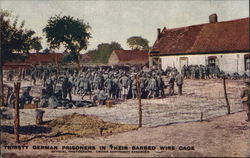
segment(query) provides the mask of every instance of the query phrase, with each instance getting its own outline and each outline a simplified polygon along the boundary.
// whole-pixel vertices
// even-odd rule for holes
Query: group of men
[[[182,75],[186,78],[191,79],[215,79],[224,77],[224,76],[228,78],[229,79],[234,79],[234,80],[242,78],[247,78],[247,74],[240,75],[236,72],[232,74],[226,74],[221,70],[220,69],[217,65],[187,65],[189,66],[184,65],[181,70]],[[171,68],[172,67],[168,67],[167,70],[171,70]],[[173,70],[177,71],[177,69],[176,68],[172,68]]]
[[[100,67],[97,66],[93,67],[84,67],[79,70],[74,68],[62,69],[59,74],[54,71],[47,68],[39,72],[36,68],[30,71],[30,77],[34,86],[37,79],[40,79],[44,88],[41,98],[46,98],[57,97],[57,100],[66,99],[66,98],[72,101],[72,94],[81,96],[82,100],[87,95],[92,96],[93,102],[97,101],[103,103],[107,100],[120,100],[133,99],[137,98],[140,93],[140,98],[148,98],[165,97],[166,95],[165,88],[168,88],[168,95],[174,95],[174,87],[175,83],[178,86],[179,94],[182,95],[182,87],[184,79],[182,75],[173,71],[167,80],[164,77],[164,71],[160,69],[143,69],[137,66],[131,67]]]

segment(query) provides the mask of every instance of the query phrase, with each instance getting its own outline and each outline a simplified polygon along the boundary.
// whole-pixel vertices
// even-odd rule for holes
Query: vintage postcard
[[[46,0],[42,1],[32,0],[0,0],[0,7],[1,66],[0,73],[0,128],[1,158],[30,157],[188,157],[250,157],[250,61],[249,24],[249,0],[141,0],[92,0]]]

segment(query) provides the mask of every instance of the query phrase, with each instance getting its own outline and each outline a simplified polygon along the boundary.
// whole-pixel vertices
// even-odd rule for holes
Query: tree
[[[51,49],[58,49],[62,47],[62,45],[65,49],[64,53],[68,53],[77,58],[71,58],[77,63],[78,69],[80,66],[78,57],[81,50],[87,49],[88,41],[91,37],[91,35],[89,31],[91,29],[90,25],[86,23],[81,19],[74,19],[74,18],[70,16],[65,16],[57,15],[49,18],[48,23],[44,29],[43,30],[44,34],[45,33],[46,37]]]
[[[33,35],[35,35],[35,31],[28,29],[24,29],[24,21],[22,21],[18,26],[18,18],[14,16],[9,12],[7,11],[1,10],[0,13],[0,22],[1,26],[0,32],[1,48],[2,62],[4,62],[18,58],[22,57],[21,53],[26,53],[28,54],[30,50],[34,49],[37,50],[39,45],[40,48],[41,46],[41,38],[36,36]],[[15,54],[18,53],[20,54]]]
[[[41,42],[42,38],[38,37],[36,37],[31,40],[31,44],[32,50],[33,48],[36,52],[37,54],[42,48]]]
[[[14,16],[9,12],[5,10],[0,10],[0,88],[1,86],[0,95],[1,101],[0,106],[3,102],[3,77],[2,66],[5,62],[17,59],[23,59],[26,57],[21,54],[24,53],[29,53],[30,50],[36,48],[35,46],[34,48],[34,43],[41,46],[40,42],[41,38],[34,36],[35,32],[33,30],[25,29],[24,28],[24,21],[21,22],[21,24],[18,24],[18,18]]]
[[[102,43],[97,46],[97,49],[91,50],[87,52],[92,58],[92,59],[94,63],[98,63],[107,64],[110,56],[114,49],[115,50],[119,50],[123,49],[119,43],[112,41],[114,42],[108,43]]]
[[[127,42],[128,46],[133,50],[137,50],[135,49],[142,50],[148,50],[149,48],[149,41],[146,39],[139,36],[133,36],[129,38],[128,37]]]

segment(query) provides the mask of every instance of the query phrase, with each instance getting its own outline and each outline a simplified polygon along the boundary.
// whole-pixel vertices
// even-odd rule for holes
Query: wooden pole
[[[137,96],[138,102],[138,106],[139,120],[139,128],[143,127],[142,126],[142,110],[141,99],[140,84],[139,76],[137,74],[136,76],[137,90]]]
[[[19,113],[19,94],[21,83],[19,82],[15,83],[14,84],[16,98],[15,107],[14,126],[15,139],[16,143],[19,143],[20,142],[19,137],[19,128],[20,124]]]
[[[230,113],[230,105],[228,99],[226,88],[226,78],[224,75],[223,80],[224,94],[227,106],[227,109],[229,115]]]

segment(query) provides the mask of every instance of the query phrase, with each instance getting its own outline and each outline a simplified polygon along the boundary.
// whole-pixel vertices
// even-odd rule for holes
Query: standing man
[[[127,99],[127,97],[130,87],[130,80],[126,74],[125,72],[123,76],[123,77],[120,78],[120,81],[119,81],[122,87],[122,96],[123,100]]]
[[[241,97],[243,105],[243,109],[246,111],[247,115],[247,120],[245,121],[249,122],[250,120],[250,81],[248,80],[249,81],[245,81],[246,85],[246,86],[242,92]]]
[[[174,74],[171,74],[171,76],[168,83],[169,87],[169,95],[172,96],[174,95],[174,86],[175,78]]]
[[[69,96],[70,101],[72,101],[72,95],[71,94],[72,86],[71,82],[68,81],[68,78],[65,78],[62,84],[63,95],[63,99],[66,99],[68,94]]]
[[[176,77],[175,80],[176,84],[178,88],[178,94],[181,95],[182,95],[182,89],[184,78],[185,77],[181,76],[183,75],[178,72]]]

